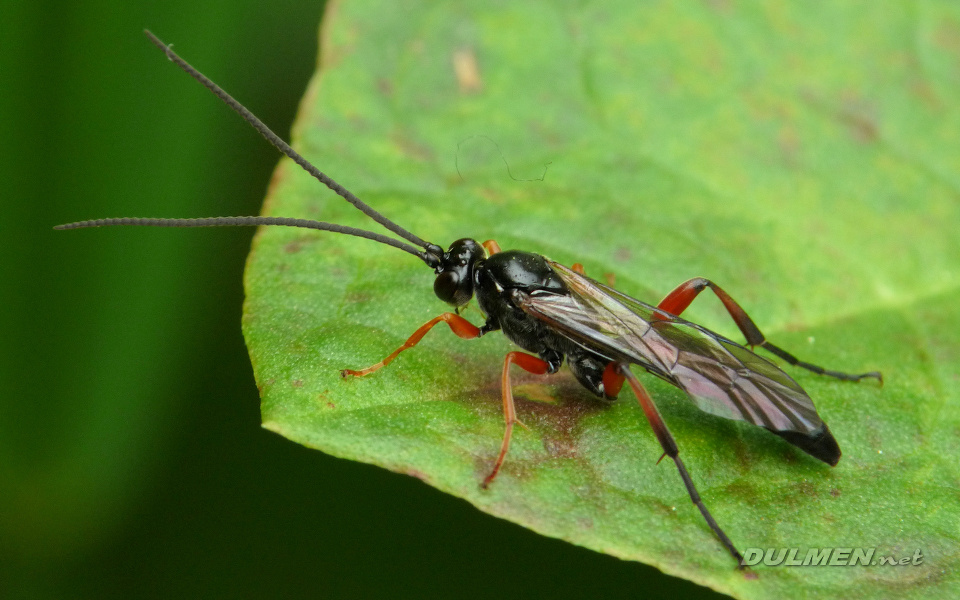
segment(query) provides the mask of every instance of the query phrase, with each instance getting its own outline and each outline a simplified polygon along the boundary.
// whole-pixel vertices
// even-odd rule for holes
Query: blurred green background
[[[240,331],[241,275],[252,230],[110,230],[59,233],[50,229],[56,223],[107,216],[207,216],[257,213],[279,155],[235,116],[166,61],[140,32],[149,27],[286,137],[300,97],[313,70],[323,2],[269,2],[240,1],[137,3],[4,3],[0,25],[0,132],[2,139],[3,238],[8,247],[0,255],[0,353],[0,598],[186,597],[351,597],[380,594],[396,597],[544,596],[557,597],[713,597],[713,593],[640,564],[625,562],[542,537],[484,514],[413,479],[304,449],[260,428],[258,398]]]

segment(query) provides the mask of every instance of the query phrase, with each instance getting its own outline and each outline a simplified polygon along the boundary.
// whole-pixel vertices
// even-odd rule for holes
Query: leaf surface
[[[629,391],[610,407],[594,401],[566,371],[549,378],[514,373],[518,414],[529,430],[517,429],[504,469],[488,491],[478,486],[495,459],[503,431],[499,379],[503,355],[513,348],[500,334],[464,342],[441,326],[388,367],[364,379],[341,380],[339,370],[374,364],[400,345],[418,326],[447,309],[432,295],[432,272],[409,255],[362,239],[277,227],[259,232],[247,267],[244,330],[261,393],[264,426],[306,446],[415,476],[494,515],[602,552],[645,563],[740,598],[831,594],[852,597],[948,597],[957,590],[960,488],[960,309],[955,299],[960,283],[960,109],[960,12],[953,4],[921,2],[762,5],[726,1],[671,3],[510,2],[488,10],[485,3],[397,3],[352,0],[331,3],[322,34],[322,63],[304,99],[292,140],[308,159],[384,214],[420,236],[444,246],[461,237],[498,240],[502,247],[538,252],[566,265],[580,261],[594,277],[614,273],[618,290],[652,303],[694,275],[711,278],[736,298],[773,342],[812,362],[843,371],[882,370],[886,385],[849,384],[786,368],[809,393],[843,449],[842,462],[833,470],[760,429],[702,414],[677,388],[644,377],[709,508],[740,549],[876,548],[876,557],[924,555],[921,566],[795,567],[757,565],[757,581],[746,581],[696,511],[670,461],[654,466],[661,450]],[[376,225],[284,159],[277,170],[264,212],[376,229]],[[734,339],[740,335],[715,298],[703,296],[683,315]],[[464,314],[480,324],[478,310]]]

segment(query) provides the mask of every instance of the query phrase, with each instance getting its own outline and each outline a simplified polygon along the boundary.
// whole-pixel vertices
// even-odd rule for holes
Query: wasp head
[[[481,244],[472,239],[465,238],[453,242],[449,248],[443,255],[436,269],[437,277],[434,284],[434,290],[437,297],[443,301],[456,307],[464,306],[472,297],[474,290],[473,274],[476,262],[485,257],[485,251]]]

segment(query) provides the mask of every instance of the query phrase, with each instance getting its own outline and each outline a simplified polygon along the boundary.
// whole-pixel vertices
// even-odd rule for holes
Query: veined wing
[[[773,363],[721,335],[637,300],[552,261],[548,261],[567,286],[570,293],[565,295],[536,292],[531,294],[519,293],[515,298],[520,308],[530,315],[551,325],[555,330],[579,345],[610,360],[639,365],[684,390],[701,410],[724,418],[746,421],[776,432],[795,432],[808,436],[821,436],[825,427],[808,395],[799,385]]]

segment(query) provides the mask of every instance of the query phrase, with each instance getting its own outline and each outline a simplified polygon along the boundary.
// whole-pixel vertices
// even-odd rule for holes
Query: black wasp
[[[302,219],[266,217],[235,217],[184,219],[112,218],[58,225],[57,230],[115,225],[190,227],[279,225],[324,230],[370,239],[399,249],[416,256],[435,272],[434,292],[441,300],[458,309],[475,297],[487,321],[479,328],[455,313],[444,313],[421,326],[403,345],[379,363],[364,369],[341,371],[342,376],[365,376],[390,363],[399,353],[416,345],[430,329],[443,321],[460,338],[471,339],[499,330],[523,350],[507,353],[502,372],[502,395],[506,427],[499,454],[482,487],[492,483],[506,457],[516,416],[509,374],[512,363],[534,374],[555,374],[565,360],[576,379],[596,397],[615,400],[625,382],[631,387],[664,451],[675,463],[692,500],[718,538],[740,564],[742,556],[705,507],[678,453],[678,448],[652,399],[629,368],[633,364],[685,391],[700,410],[729,419],[745,421],[764,428],[831,466],[837,464],[841,455],[838,444],[804,390],[775,364],[733,341],[679,317],[701,291],[709,288],[718,296],[752,348],[760,346],[793,365],[839,379],[855,381],[869,377],[882,380],[878,372],[855,375],[828,370],[802,361],[767,341],[752,320],[728,294],[708,279],[696,278],[680,285],[656,306],[646,304],[585,276],[580,264],[570,269],[533,252],[501,251],[495,241],[456,240],[447,250],[425,241],[393,223],[313,166],[218,86],[179,57],[148,30],[144,33],[176,64],[218,96],[283,153],[370,218],[415,246],[380,234],[341,225]]]

